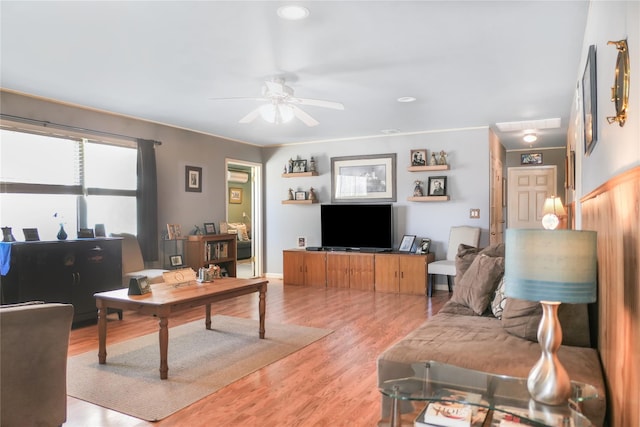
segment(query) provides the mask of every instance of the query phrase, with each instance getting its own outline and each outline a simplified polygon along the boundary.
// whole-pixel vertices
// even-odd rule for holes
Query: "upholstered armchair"
[[[67,412],[66,374],[69,337],[74,311],[73,306],[69,304],[49,303],[26,303],[0,307],[0,426],[61,426],[66,420]]]
[[[462,226],[456,227],[451,227],[446,258],[447,259],[432,262],[427,265],[428,281],[428,296],[432,296],[433,280],[433,275],[446,275],[449,292],[452,292],[452,283],[453,279],[456,275],[456,268],[455,261],[459,245],[464,244],[478,248],[480,236],[480,228],[476,227]]]
[[[122,238],[122,287],[128,287],[131,276],[142,275],[147,276],[149,284],[163,282],[163,273],[169,271],[162,269],[145,269],[144,263],[139,243],[136,236],[128,233],[111,233],[111,237],[118,237]]]

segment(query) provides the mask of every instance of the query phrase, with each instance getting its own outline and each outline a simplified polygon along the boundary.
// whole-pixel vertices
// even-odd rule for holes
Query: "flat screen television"
[[[342,250],[383,251],[393,250],[393,204],[322,204],[321,209],[321,241],[323,250]]]

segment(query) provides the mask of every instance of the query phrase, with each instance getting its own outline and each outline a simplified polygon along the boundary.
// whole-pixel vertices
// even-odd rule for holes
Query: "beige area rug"
[[[239,379],[304,347],[330,334],[330,330],[292,325],[266,323],[265,340],[258,339],[258,320],[246,319],[217,315],[212,317],[212,330],[205,329],[203,320],[169,328],[168,380],[159,380],[159,353],[158,334],[154,333],[124,342],[111,345],[107,344],[107,364],[99,365],[96,350],[68,358],[67,395],[148,421],[157,421],[209,395]]]

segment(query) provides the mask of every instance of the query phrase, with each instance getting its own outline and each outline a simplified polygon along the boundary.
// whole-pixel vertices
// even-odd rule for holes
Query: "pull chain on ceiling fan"
[[[305,105],[340,110],[344,110],[343,104],[338,102],[315,99],[300,98],[294,97],[294,93],[292,88],[284,84],[284,80],[276,80],[274,81],[265,81],[262,92],[262,97],[252,98],[213,98],[213,100],[249,100],[266,102],[267,103],[253,110],[239,120],[239,123],[252,123],[256,118],[261,117],[269,123],[278,124],[290,122],[295,117],[302,121],[306,126],[313,127],[320,123],[297,105]]]

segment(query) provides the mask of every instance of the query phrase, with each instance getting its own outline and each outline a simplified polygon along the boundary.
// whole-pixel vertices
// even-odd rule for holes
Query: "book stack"
[[[481,400],[481,394],[466,392],[450,389],[441,389],[432,397],[436,400],[430,402],[418,416],[414,423],[414,427],[470,427],[477,424],[478,412],[478,407],[471,404],[479,404]],[[481,415],[480,426],[484,418],[486,412],[482,411]]]

